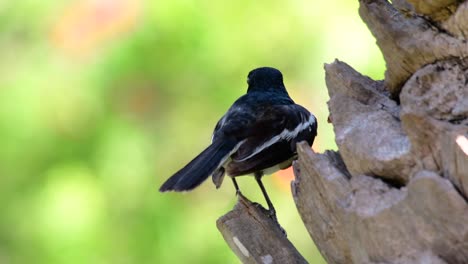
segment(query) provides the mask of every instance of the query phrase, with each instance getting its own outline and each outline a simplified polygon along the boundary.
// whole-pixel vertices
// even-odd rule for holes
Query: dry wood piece
[[[408,134],[411,142],[413,155],[417,157],[418,163],[413,167],[413,171],[423,170],[429,170],[436,171],[450,180],[457,188],[463,197],[468,201],[468,153],[464,152],[461,143],[467,141],[468,133],[468,126],[450,124],[436,120],[424,114],[407,113],[402,116],[403,127]]]
[[[405,259],[424,259],[428,263],[464,263],[468,256],[468,205],[449,181],[430,171],[420,171],[411,180],[407,186],[399,189],[390,186],[378,179],[363,175],[353,176],[348,180],[337,153],[329,152],[322,154],[313,153],[304,143],[299,146],[300,160],[295,166],[298,179],[293,183],[293,194],[300,214],[317,246],[329,263],[404,263]]]
[[[455,0],[408,0],[406,1],[412,5],[414,11],[420,14],[425,15],[429,17],[433,20],[439,22],[437,21],[442,21],[448,18],[454,11],[458,5],[459,1]]]
[[[468,137],[468,60],[452,59],[425,66],[416,72],[408,81],[403,88],[400,96],[402,108],[402,125],[411,142],[413,155],[419,161],[417,166],[412,167],[414,171],[425,169],[436,171],[445,177],[451,180],[465,198],[468,198],[468,156],[462,150],[456,139]]]
[[[385,88],[383,81],[375,81],[366,76],[362,75],[345,63],[338,60],[336,60],[330,64],[325,64],[325,76],[330,98],[338,94],[343,94],[356,100],[362,104],[374,107],[376,109],[384,109],[395,117],[399,116],[400,108],[395,101],[389,98],[390,94]]]
[[[403,87],[400,96],[403,113],[424,113],[438,120],[447,121],[455,124],[463,122],[468,126],[468,59],[450,59],[425,66],[416,72],[406,83]]]
[[[451,181],[458,189],[463,196],[468,202],[468,134],[465,129],[464,135],[461,131],[453,131],[449,133],[444,135],[441,139],[441,150],[440,154],[442,167],[444,168],[443,175]]]
[[[449,32],[460,39],[466,39],[468,36],[468,3],[466,0],[465,2],[459,5],[455,13],[447,20],[443,22],[442,27],[445,30]]]
[[[468,56],[468,42],[453,37],[440,31],[423,18],[415,16],[408,16],[399,12],[391,4],[384,0],[362,0],[359,11],[361,16],[375,37],[385,59],[387,68],[385,75],[385,81],[389,90],[395,98],[397,97],[403,83],[415,72],[423,66],[427,64],[433,63],[438,60],[447,59],[451,57],[464,57]]]
[[[350,193],[351,188],[348,179],[349,175],[346,171],[345,167],[338,153],[329,151],[324,154],[316,154],[311,151],[309,147],[302,144],[298,144],[299,160],[294,165],[296,179],[292,183],[292,191],[294,199],[300,215],[310,235],[318,247],[324,258],[330,263],[350,263],[351,258],[351,254],[346,235],[343,231],[345,223],[342,221],[340,205],[338,201],[344,201],[346,196]]]
[[[227,243],[243,263],[262,263],[266,264],[279,263],[308,263],[287,238],[282,229],[276,222],[269,217],[267,210],[262,207],[258,204],[253,203],[240,194],[238,201],[234,209],[217,220],[217,226]]]
[[[410,176],[410,172],[407,168],[411,167],[414,162],[411,156],[409,139],[403,132],[399,119],[399,113],[400,109],[396,102],[390,99],[381,82],[376,82],[358,73],[345,63],[337,61],[325,66],[326,74],[326,80],[330,96],[329,107],[333,122],[336,139],[343,160],[351,174],[356,175],[361,174],[374,175],[394,181],[400,184],[407,182]]]

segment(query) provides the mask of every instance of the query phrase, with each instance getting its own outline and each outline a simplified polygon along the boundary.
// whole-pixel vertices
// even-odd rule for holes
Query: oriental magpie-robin
[[[211,175],[217,189],[221,184],[225,174],[231,177],[238,194],[239,190],[235,177],[249,174],[253,174],[262,191],[268,204],[270,213],[276,218],[275,210],[261,181],[261,177],[265,174],[270,174],[278,170],[290,167],[293,160],[297,157],[296,143],[305,141],[311,146],[317,133],[317,121],[313,114],[293,101],[289,96],[283,83],[283,76],[279,70],[268,67],[253,69],[249,74],[247,80],[248,86],[247,93],[238,99],[218,122],[214,130],[211,144],[189,163],[166,181],[160,188],[160,192],[171,191],[188,191],[197,187]]]

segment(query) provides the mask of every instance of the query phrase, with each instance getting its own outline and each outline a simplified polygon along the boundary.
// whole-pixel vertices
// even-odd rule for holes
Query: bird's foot
[[[276,212],[275,208],[271,208],[266,212],[268,212],[268,216],[273,220],[280,229],[282,233],[286,236],[287,236],[287,234],[285,230],[280,224],[277,218]]]
[[[279,225],[278,219],[277,218],[276,211],[273,209],[269,209],[268,212],[269,217],[273,220]]]
[[[269,217],[276,221],[277,223],[277,219],[276,210],[274,208],[270,208],[268,211],[268,213]]]

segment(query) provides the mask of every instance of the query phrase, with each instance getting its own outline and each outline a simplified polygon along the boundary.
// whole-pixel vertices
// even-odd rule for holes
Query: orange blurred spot
[[[131,0],[78,0],[65,9],[52,31],[51,40],[58,47],[72,54],[81,54],[86,53],[95,48],[107,40],[121,33],[128,32],[135,24],[138,13],[139,1]]]
[[[290,192],[290,185],[291,181],[295,179],[293,168],[291,165],[288,169],[281,170],[272,175],[274,183],[283,191],[288,192]],[[314,145],[313,150],[316,151],[316,147]]]
[[[134,76],[126,80],[119,80],[119,84],[116,85],[115,100],[120,111],[131,116],[144,121],[148,119],[154,120],[156,112],[154,112],[159,106],[159,98],[157,93],[156,84],[144,78],[146,77]]]
[[[273,179],[275,184],[276,185],[283,191],[288,192],[290,189],[290,182],[294,179],[294,175],[292,166],[286,169],[282,170],[281,170],[277,172],[273,175]]]

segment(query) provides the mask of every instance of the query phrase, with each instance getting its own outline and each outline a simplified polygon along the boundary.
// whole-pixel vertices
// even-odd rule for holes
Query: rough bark
[[[468,205],[450,181],[431,171],[424,170],[418,171],[404,187],[396,188],[375,177],[361,174],[349,177],[337,152],[327,152],[323,154],[314,153],[304,144],[299,147],[300,157],[296,170],[296,178],[292,187],[294,197],[300,214],[311,236],[327,261],[332,263],[465,263],[468,258]]]
[[[396,0],[391,4],[384,0],[360,0],[359,13],[377,40],[387,65],[385,80],[375,81],[357,72],[345,63],[337,60],[325,66],[327,88],[330,96],[329,109],[339,151],[327,151],[323,154],[315,153],[305,144],[298,144],[299,161],[294,164],[296,178],[292,183],[292,193],[300,215],[310,235],[328,263],[468,263],[468,43],[466,39],[468,32],[468,1],[446,0]],[[256,235],[257,229],[239,231]]]
[[[397,99],[402,86],[411,75],[425,65],[434,63],[438,61],[454,57],[461,58],[468,56],[468,44],[466,40],[461,38],[456,38],[437,27],[433,21],[425,18],[420,15],[402,13],[385,0],[361,0],[359,12],[362,18],[376,38],[377,44],[380,48],[386,61],[387,69],[385,76],[385,81],[387,88],[392,94]],[[425,1],[411,1],[421,3],[425,2],[436,3],[447,2],[443,0],[427,0]]]
[[[282,228],[269,216],[267,211],[258,204],[253,203],[240,194],[237,204],[233,210],[219,219],[218,218],[217,225],[224,238],[230,247],[236,254],[243,263],[263,263],[265,264],[278,263],[292,264],[307,263],[305,259],[300,254],[287,238]]]

